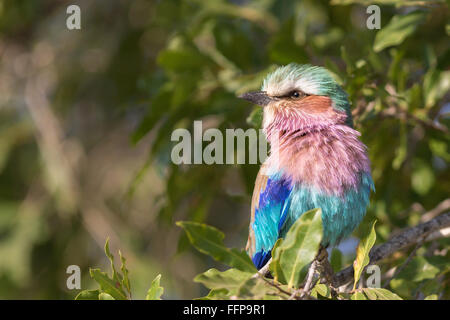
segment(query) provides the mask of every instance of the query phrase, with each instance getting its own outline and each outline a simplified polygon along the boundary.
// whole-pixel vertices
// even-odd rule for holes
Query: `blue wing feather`
[[[271,250],[277,240],[280,236],[280,232],[285,222],[288,215],[290,204],[290,195],[292,188],[289,181],[280,177],[280,175],[273,175],[268,177],[267,182],[260,192],[258,204],[256,204],[253,222],[251,225],[251,230],[254,234],[255,244],[254,252],[252,259],[255,265],[259,269],[271,258]]]

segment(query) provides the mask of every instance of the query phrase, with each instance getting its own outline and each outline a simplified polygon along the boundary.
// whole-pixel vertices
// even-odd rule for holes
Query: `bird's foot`
[[[328,260],[328,254],[327,249],[321,246],[319,250],[308,271],[306,281],[302,291],[301,298],[309,296],[312,290],[319,279],[321,283],[326,284],[330,288],[332,297],[337,297],[337,291],[334,285],[334,272],[331,265]],[[316,277],[316,273],[319,275]]]
[[[331,295],[334,297],[338,296],[337,295],[337,290],[334,281],[334,272],[332,267],[328,259],[328,254],[327,249],[321,246],[317,255],[316,259],[318,262],[318,268],[320,276],[321,282],[327,285],[331,290]]]

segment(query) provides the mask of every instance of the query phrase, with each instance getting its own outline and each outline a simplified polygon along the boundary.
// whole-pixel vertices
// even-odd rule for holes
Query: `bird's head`
[[[245,93],[239,97],[264,107],[263,127],[269,137],[275,130],[287,134],[293,133],[304,134],[316,130],[321,130],[337,124],[344,124],[352,126],[350,107],[345,91],[341,88],[325,68],[309,65],[301,65],[292,63],[278,68],[267,76],[263,83],[261,91]]]

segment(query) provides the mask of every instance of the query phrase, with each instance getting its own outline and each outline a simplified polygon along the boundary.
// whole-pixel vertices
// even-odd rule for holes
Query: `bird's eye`
[[[293,91],[290,96],[292,97],[290,98],[297,99],[299,98],[303,95],[298,91]]]

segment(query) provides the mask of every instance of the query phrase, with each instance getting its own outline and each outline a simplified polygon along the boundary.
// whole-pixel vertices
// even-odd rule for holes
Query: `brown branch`
[[[441,213],[445,211],[450,209],[450,198],[447,198],[438,204],[436,207],[429,211],[425,213],[421,216],[420,222],[424,222],[428,221],[437,216]]]
[[[435,231],[431,233],[426,237],[425,241],[432,241],[441,238],[450,236],[450,227],[446,227]]]
[[[428,235],[446,227],[450,226],[450,212],[445,213],[440,215],[429,221],[407,229],[401,233],[395,236],[387,242],[372,249],[370,253],[370,265],[389,256],[395,252],[414,244],[423,239],[427,240]],[[351,266],[337,273],[334,278],[334,282],[337,287],[339,287],[351,281],[352,281],[354,273],[353,266]]]

